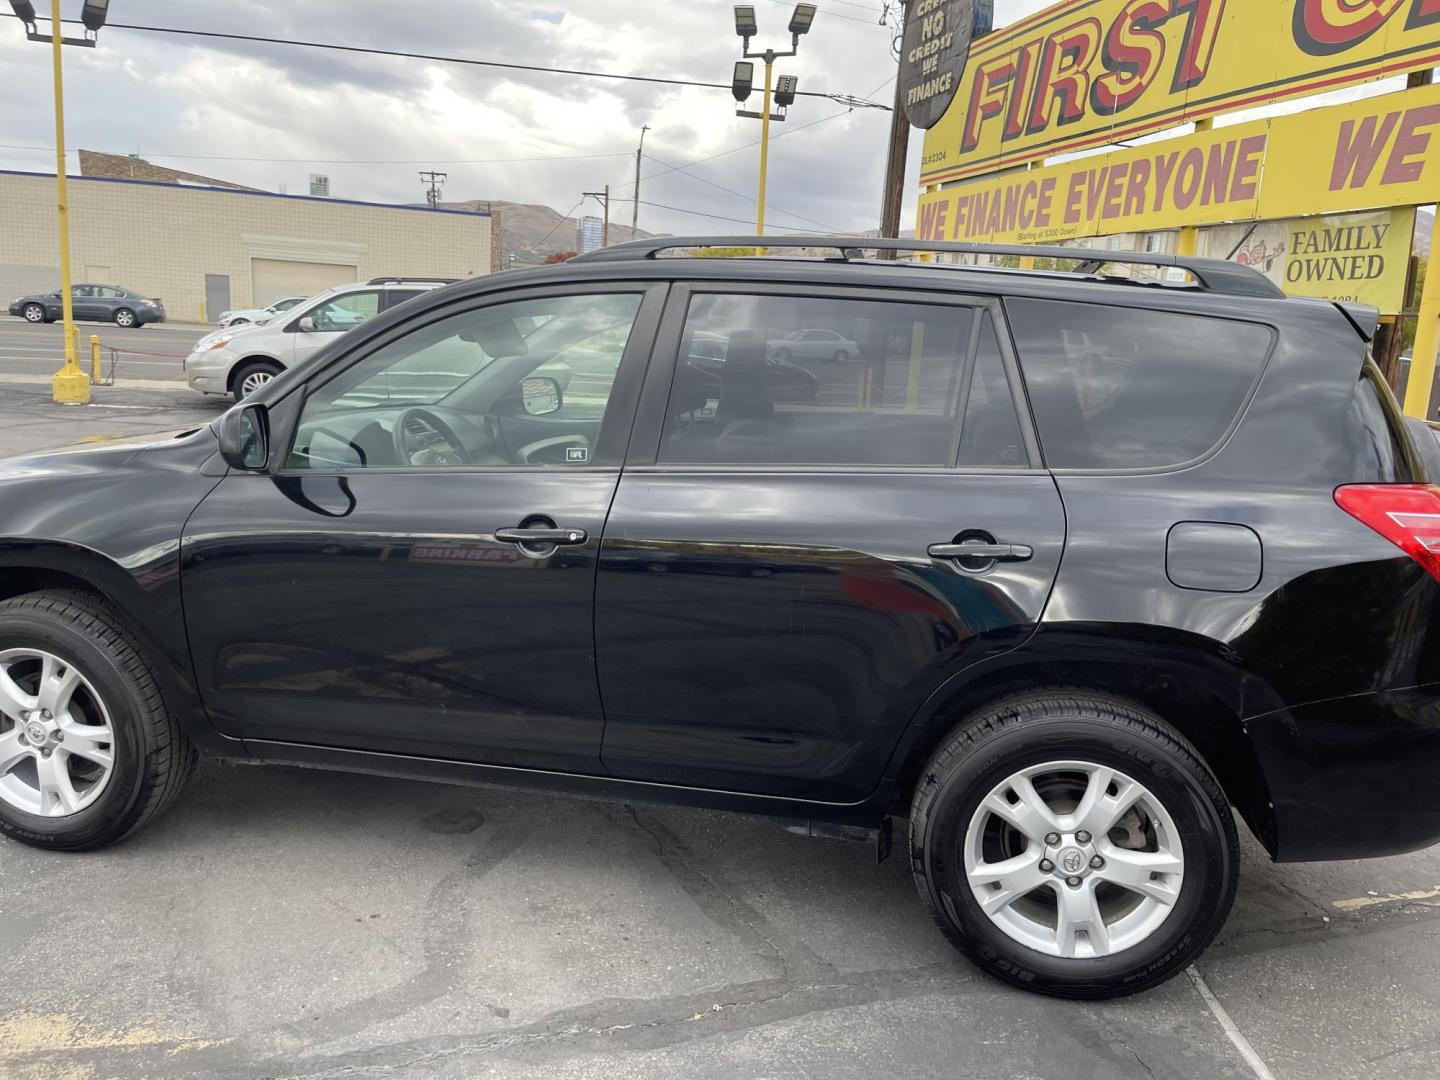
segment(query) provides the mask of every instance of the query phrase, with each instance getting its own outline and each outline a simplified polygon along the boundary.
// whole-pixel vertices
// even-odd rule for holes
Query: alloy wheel
[[[1024,768],[994,787],[975,810],[964,840],[963,863],[969,887],[981,911],[1008,937],[1039,952],[1065,958],[1104,958],[1139,945],[1160,930],[1180,897],[1185,868],[1181,839],[1170,813],[1153,793],[1133,778],[1107,766],[1081,761],[1057,761]]]
[[[37,648],[14,648],[0,651],[0,800],[19,811],[50,818],[66,817],[87,809],[102,795],[114,771],[114,726],[102,699],[80,669],[70,661]]]
[[[27,322],[34,324],[44,322],[45,314],[44,310],[40,305],[32,304],[25,307],[23,311],[23,316]]]
[[[135,317],[131,312],[122,309],[115,314],[115,321],[118,326],[127,328],[133,325],[135,321]]]

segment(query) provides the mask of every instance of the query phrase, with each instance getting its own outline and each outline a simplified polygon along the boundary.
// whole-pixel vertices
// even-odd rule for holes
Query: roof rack
[[[1004,245],[845,236],[793,236],[760,238],[753,236],[714,236],[706,237],[661,237],[637,240],[601,248],[572,258],[569,262],[607,262],[655,258],[664,251],[714,247],[732,247],[780,249],[834,248],[840,261],[862,260],[865,251],[938,252],[998,256],[1005,255],[1063,260],[1077,262],[1076,273],[1095,275],[1106,264],[1129,264],[1182,269],[1191,275],[1203,291],[1227,295],[1278,298],[1286,296],[1271,280],[1252,268],[1222,260],[1165,254],[1051,246]]]
[[[454,283],[462,279],[449,277],[399,276],[381,276],[369,280],[366,284],[373,285],[422,283],[427,284],[431,283],[443,285]]]

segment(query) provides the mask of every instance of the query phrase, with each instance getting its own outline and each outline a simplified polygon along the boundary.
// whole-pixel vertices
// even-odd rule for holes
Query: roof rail
[[[366,284],[373,285],[420,283],[427,284],[452,284],[462,279],[447,277],[403,276],[381,276],[369,280]]]
[[[1103,249],[1018,245],[976,244],[956,242],[845,236],[793,236],[760,238],[753,236],[709,236],[705,237],[661,237],[631,241],[595,250],[572,258],[569,262],[606,262],[656,258],[661,252],[709,247],[730,247],[782,249],[833,248],[842,261],[862,259],[864,251],[937,252],[998,256],[1005,255],[1063,260],[1077,262],[1076,273],[1095,274],[1106,264],[1130,264],[1182,269],[1193,277],[1201,289],[1219,294],[1273,298],[1283,298],[1286,294],[1268,278],[1253,268],[1217,259]]]

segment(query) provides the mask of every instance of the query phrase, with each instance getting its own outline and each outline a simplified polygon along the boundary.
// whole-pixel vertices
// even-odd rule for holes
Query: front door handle
[[[588,538],[587,530],[572,528],[544,527],[522,527],[497,529],[493,535],[498,542],[514,543],[522,546],[555,545],[575,545],[584,544]]]
[[[931,557],[943,559],[974,559],[1004,561],[1026,561],[1032,558],[1034,553],[1030,546],[1017,544],[999,543],[968,542],[957,544],[953,543],[933,544],[927,550]]]

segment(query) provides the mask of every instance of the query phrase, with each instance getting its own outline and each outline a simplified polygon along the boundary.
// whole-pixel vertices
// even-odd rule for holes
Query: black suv
[[[174,799],[199,750],[234,758],[747,811],[813,834],[873,837],[883,854],[897,818],[922,898],[943,930],[988,972],[1045,993],[1094,998],[1151,987],[1184,967],[1211,941],[1232,905],[1239,861],[1233,805],[1277,860],[1348,858],[1407,852],[1440,839],[1439,495],[1367,350],[1374,310],[1286,298],[1256,272],[1221,262],[1099,252],[924,245],[922,249],[1038,254],[1077,264],[1070,274],[864,260],[853,239],[805,238],[767,247],[833,246],[835,258],[657,258],[685,248],[753,244],[741,237],[646,241],[440,288],[365,323],[204,429],[140,447],[110,446],[8,462],[0,477],[0,830],[32,845],[74,851],[116,842]],[[798,330],[830,330],[859,349],[845,364],[776,355]],[[1106,273],[1121,262],[1171,267],[1167,281]],[[786,391],[796,367],[809,369],[805,394]]]

